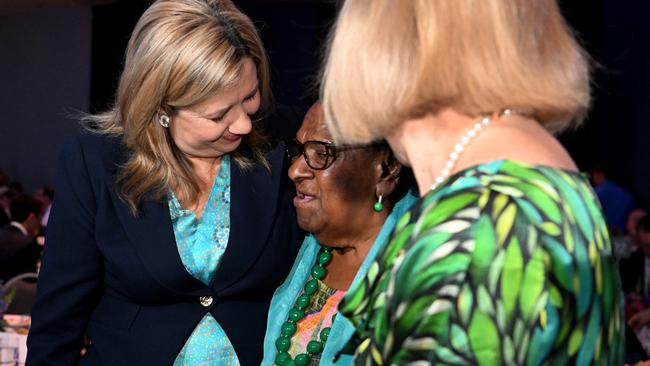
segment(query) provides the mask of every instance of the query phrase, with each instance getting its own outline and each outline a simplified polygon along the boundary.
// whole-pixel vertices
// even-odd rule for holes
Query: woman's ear
[[[402,164],[389,152],[387,152],[382,155],[380,162],[380,173],[378,179],[376,192],[377,196],[381,195],[385,197],[389,196],[395,189],[399,181]]]
[[[390,177],[390,179],[399,180],[399,177],[403,166],[402,165],[392,154],[389,154],[389,155],[384,163],[385,171],[387,173],[387,177]]]

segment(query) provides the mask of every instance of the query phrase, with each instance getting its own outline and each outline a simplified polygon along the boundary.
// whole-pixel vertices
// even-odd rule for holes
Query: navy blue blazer
[[[215,278],[209,286],[192,277],[183,266],[176,245],[167,202],[144,201],[138,218],[132,216],[127,207],[116,194],[115,179],[118,164],[126,159],[128,152],[118,139],[85,134],[68,142],[64,147],[55,182],[55,198],[47,230],[43,261],[28,342],[27,365],[171,365],[199,321],[210,312],[224,329],[243,365],[259,365],[262,358],[262,346],[269,303],[274,290],[282,283],[291,267],[303,236],[296,224],[293,202],[294,186],[288,178],[283,142],[277,143],[267,156],[272,168],[270,172],[259,165],[245,173],[232,163],[231,172],[231,228],[229,242]],[[79,353],[85,334],[91,341],[87,354],[80,358]]]

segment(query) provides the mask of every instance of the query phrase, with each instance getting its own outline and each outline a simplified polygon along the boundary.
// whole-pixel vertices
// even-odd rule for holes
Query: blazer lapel
[[[173,231],[168,207],[166,202],[143,201],[138,217],[133,217],[129,210],[116,193],[115,183],[109,183],[109,190],[116,212],[129,240],[133,245],[145,266],[152,276],[163,286],[174,292],[190,296],[208,296],[211,292],[207,286],[187,272],[179,255]]]
[[[284,144],[280,143],[266,157],[273,168],[269,171],[260,165],[255,165],[252,171],[243,171],[235,164],[231,164],[231,205],[230,210],[231,222],[230,239],[211,287],[218,291],[225,289],[239,279],[253,264],[267,243],[267,237],[271,228],[275,215],[281,178],[284,173]],[[116,193],[115,180],[107,183],[116,212],[128,238],[135,248],[147,269],[161,285],[175,292],[190,296],[203,296],[211,294],[210,288],[189,274],[183,264],[177,249],[167,202],[143,201],[138,217],[133,217],[128,208]]]
[[[230,238],[219,268],[212,285],[218,291],[225,289],[244,275],[254,263],[263,249],[267,244],[267,240],[275,215],[281,178],[285,174],[284,163],[284,144],[280,143],[271,152],[267,154],[267,158],[272,168],[271,171],[257,164],[252,171],[243,171],[234,163],[231,169],[231,204],[230,211],[231,223]]]

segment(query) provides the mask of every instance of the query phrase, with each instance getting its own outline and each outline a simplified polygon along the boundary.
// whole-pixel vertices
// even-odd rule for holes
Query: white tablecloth
[[[0,366],[13,366],[15,365],[24,366],[26,357],[27,349],[26,345],[27,335],[24,335],[16,333],[12,333],[0,332]]]

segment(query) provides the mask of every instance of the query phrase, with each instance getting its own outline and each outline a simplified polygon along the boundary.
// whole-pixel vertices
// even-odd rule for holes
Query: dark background
[[[50,182],[59,146],[65,137],[77,132],[76,117],[80,111],[102,111],[110,105],[120,71],[124,49],[133,26],[150,1],[138,0],[103,0],[93,5],[61,5],[3,10],[0,2],[0,67],[0,141],[0,168],[25,184],[26,190],[31,190]],[[584,124],[576,130],[563,133],[560,138],[582,170],[587,171],[597,164],[603,165],[612,179],[633,193],[639,205],[650,207],[650,173],[647,168],[650,155],[650,146],[646,141],[650,136],[650,25],[645,18],[650,14],[650,3],[643,0],[561,0],[560,4],[565,16],[594,60],[593,106]],[[323,41],[335,15],[337,0],[234,0],[260,29],[272,66],[272,82],[275,99],[283,104],[307,107],[316,96],[315,81],[322,55]]]

